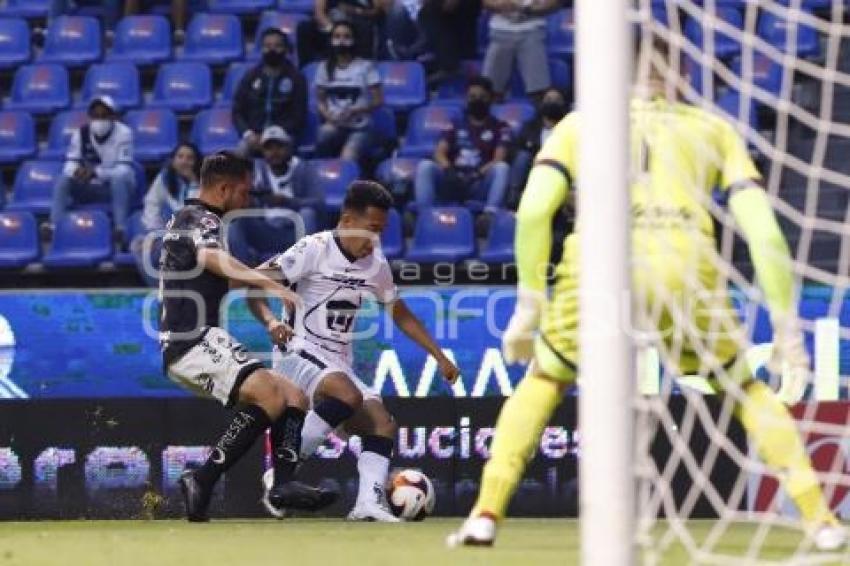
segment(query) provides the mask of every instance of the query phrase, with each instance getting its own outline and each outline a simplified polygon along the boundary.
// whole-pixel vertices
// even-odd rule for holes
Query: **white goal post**
[[[629,566],[634,560],[635,490],[633,471],[633,430],[634,355],[631,340],[626,334],[622,316],[629,307],[630,264],[629,169],[629,134],[628,103],[630,88],[631,33],[628,20],[628,0],[577,0],[576,5],[576,61],[577,105],[580,115],[579,175],[577,192],[579,216],[579,333],[581,374],[589,377],[580,381],[579,420],[582,448],[580,463],[580,536],[583,565]]]

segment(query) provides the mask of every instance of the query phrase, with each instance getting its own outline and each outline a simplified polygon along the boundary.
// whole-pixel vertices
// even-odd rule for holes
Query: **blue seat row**
[[[122,264],[132,264],[135,259],[128,253],[114,254],[111,221],[105,213],[98,210],[72,211],[65,215],[57,224],[49,250],[42,258],[36,218],[31,212],[16,210],[0,211],[0,269],[19,269],[40,261],[48,268],[92,268],[107,260]],[[513,240],[516,221],[512,212],[504,211],[496,214],[488,237],[477,256],[472,215],[468,209],[459,207],[440,207],[421,211],[417,218],[414,234],[409,248],[405,251],[401,217],[395,209],[390,211],[388,224],[381,237],[383,253],[390,259],[399,259],[428,264],[445,262],[456,263],[476,258],[488,263],[509,263],[513,261]],[[137,213],[133,218],[139,223]]]
[[[245,14],[268,9],[278,9],[284,11],[312,14],[315,0],[192,0],[189,5],[191,11],[206,11],[221,13]],[[28,18],[45,18],[51,0],[6,0],[4,7],[0,8],[0,16],[10,16]],[[153,0],[145,3],[152,6],[154,12],[161,14],[168,14],[171,8],[171,0]],[[97,10],[99,2],[92,2],[92,0],[78,0],[77,3],[84,12]]]

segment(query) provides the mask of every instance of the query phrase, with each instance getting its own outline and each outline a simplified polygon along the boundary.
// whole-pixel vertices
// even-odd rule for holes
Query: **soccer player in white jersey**
[[[263,297],[249,297],[249,304],[253,313],[265,326],[282,354],[276,358],[275,368],[291,378],[306,394],[311,405],[302,433],[301,458],[309,458],[332,430],[344,424],[345,431],[362,437],[362,451],[357,462],[360,481],[356,504],[347,517],[351,520],[394,522],[399,520],[387,509],[385,489],[396,433],[396,424],[384,406],[378,393],[364,383],[352,370],[352,332],[357,313],[367,300],[375,300],[391,311],[394,323],[409,337],[434,357],[444,378],[451,383],[459,377],[459,370],[442,352],[426,329],[399,297],[388,262],[376,244],[386,224],[393,197],[381,184],[369,181],[356,181],[348,188],[337,229],[306,236],[285,252],[271,259],[259,268],[272,277],[282,278],[303,301],[293,313],[287,313],[287,323],[278,319]],[[281,509],[265,505],[272,515],[281,516]]]

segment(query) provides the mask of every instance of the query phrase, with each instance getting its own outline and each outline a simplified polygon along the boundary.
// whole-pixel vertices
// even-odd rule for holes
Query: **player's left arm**
[[[446,357],[422,323],[409,309],[403,299],[397,299],[386,307],[391,309],[391,313],[394,323],[410,338],[431,355],[435,358],[443,376],[449,383],[454,383],[459,376],[460,372],[456,365]]]

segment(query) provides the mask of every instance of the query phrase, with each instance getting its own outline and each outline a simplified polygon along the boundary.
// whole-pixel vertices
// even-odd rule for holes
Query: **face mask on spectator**
[[[270,67],[278,67],[282,66],[286,58],[285,51],[273,49],[274,50],[267,50],[263,51],[262,55],[262,59],[264,64]]]
[[[112,120],[106,119],[93,119],[90,123],[90,128],[93,134],[98,137],[104,137],[111,131],[113,123]]]
[[[541,114],[545,117],[551,120],[559,120],[566,114],[566,106],[564,103],[557,101],[544,101],[541,106]]]
[[[335,53],[344,55],[352,53],[354,49],[354,44],[353,40],[345,39],[343,40],[337,39],[331,41],[331,46]]]
[[[488,115],[490,110],[490,105],[488,101],[478,98],[468,100],[467,105],[467,111],[473,118],[482,119]]]

